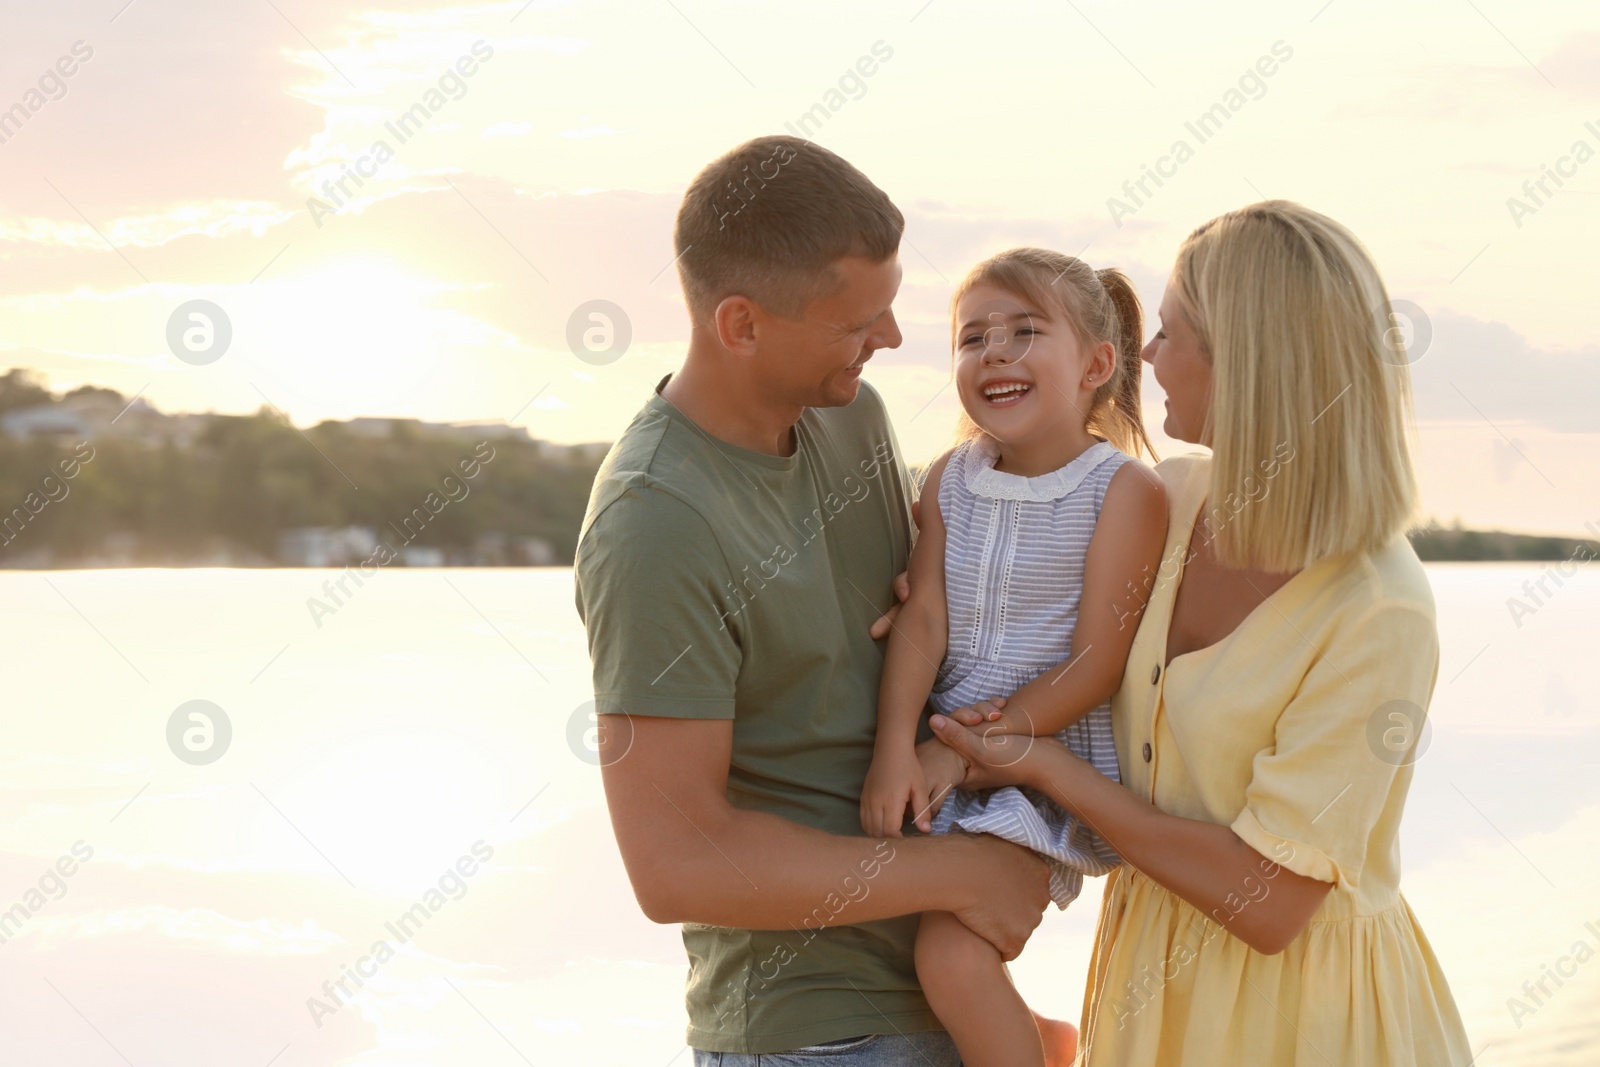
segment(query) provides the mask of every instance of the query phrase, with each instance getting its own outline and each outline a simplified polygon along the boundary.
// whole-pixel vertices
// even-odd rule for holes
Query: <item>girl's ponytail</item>
[[[1147,452],[1153,460],[1158,458],[1144,427],[1140,400],[1142,376],[1143,318],[1142,306],[1131,280],[1117,268],[1105,268],[1095,271],[1109,302],[1113,329],[1107,332],[1115,347],[1116,369],[1096,395],[1094,408],[1102,435],[1119,449],[1135,457]]]

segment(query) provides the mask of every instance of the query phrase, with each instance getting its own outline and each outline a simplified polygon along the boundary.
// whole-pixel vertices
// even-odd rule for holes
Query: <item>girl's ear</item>
[[[1109,381],[1116,367],[1116,350],[1110,342],[1101,342],[1093,348],[1085,376],[1085,384],[1091,388],[1099,388]]]

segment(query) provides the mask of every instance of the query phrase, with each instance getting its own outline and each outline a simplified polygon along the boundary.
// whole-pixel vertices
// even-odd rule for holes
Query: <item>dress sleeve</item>
[[[1231,826],[1236,835],[1265,857],[1300,875],[1346,888],[1356,888],[1375,833],[1394,836],[1410,779],[1410,764],[1437,676],[1439,657],[1436,621],[1431,611],[1414,601],[1386,600],[1336,621],[1321,651],[1275,725],[1275,744],[1255,755],[1243,809]]]
[[[739,603],[730,599],[731,578],[713,530],[699,513],[669,492],[649,487],[633,487],[594,518],[585,531],[575,559],[576,600],[587,631],[597,712],[683,718],[733,719],[735,715],[735,693],[743,653],[736,632]]]

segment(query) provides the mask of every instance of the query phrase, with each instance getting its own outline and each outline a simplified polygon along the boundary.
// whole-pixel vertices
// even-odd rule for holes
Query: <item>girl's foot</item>
[[[1047,1067],[1072,1067],[1077,1055],[1078,1029],[1070,1023],[1045,1017],[1034,1012],[1033,1017],[1043,1045]]]

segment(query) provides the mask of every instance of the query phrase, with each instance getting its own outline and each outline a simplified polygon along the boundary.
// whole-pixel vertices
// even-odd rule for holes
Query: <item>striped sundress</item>
[[[1107,487],[1116,470],[1131,457],[1101,439],[1061,469],[1032,478],[994,470],[999,447],[985,434],[958,445],[947,462],[937,497],[946,532],[945,575],[949,630],[947,652],[936,679],[930,702],[942,713],[1012,692],[1068,658],[1082,590],[1086,554]],[[1050,862],[1050,895],[1062,909],[1080,893],[1083,875],[1104,875],[1122,861],[1106,843],[1074,817],[1034,790],[1010,786],[977,792],[957,790],[945,802],[932,824],[934,834],[955,830],[990,833],[1029,847]],[[1057,734],[1070,749],[1111,779],[1120,782],[1109,700]]]

